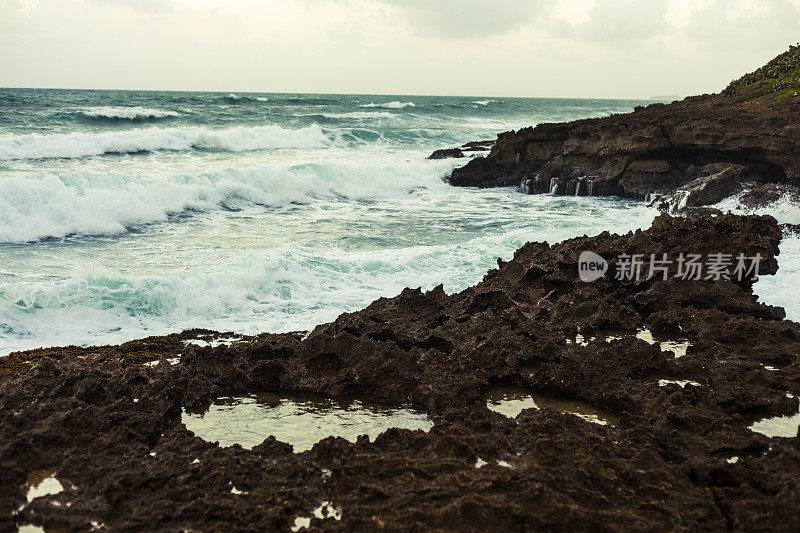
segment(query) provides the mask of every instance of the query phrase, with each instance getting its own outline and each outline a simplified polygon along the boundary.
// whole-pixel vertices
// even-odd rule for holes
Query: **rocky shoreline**
[[[663,209],[673,211],[712,205],[734,194],[742,194],[745,205],[765,205],[787,194],[800,198],[800,83],[800,45],[779,56],[757,71],[733,82],[720,94],[697,96],[667,105],[659,103],[637,108],[632,113],[560,124],[545,124],[501,134],[487,157],[473,158],[464,166],[453,171],[448,181],[453,185],[485,188],[513,186],[528,194],[547,193],[572,196],[616,196],[653,201]]]
[[[784,310],[758,303],[749,281],[661,279],[617,280],[612,276],[621,254],[761,254],[760,275],[775,274],[781,233],[773,217],[723,215],[692,220],[661,215],[644,232],[576,238],[558,244],[528,243],[472,288],[450,296],[439,287],[429,292],[407,289],[397,297],[379,299],[362,311],[346,314],[308,334],[266,334],[215,347],[184,343],[191,338],[215,339],[223,335],[201,330],[100,348],[58,348],[13,354],[0,360],[0,531],[31,523],[52,530],[184,530],[229,531],[298,530],[298,516],[313,530],[674,530],[679,529],[796,531],[800,526],[800,437],[769,437],[748,428],[757,420],[797,414],[800,391],[800,325],[784,319]],[[331,398],[369,398],[377,402],[409,404],[427,413],[435,424],[429,432],[391,429],[373,441],[326,438],[302,454],[271,437],[249,451],[238,446],[223,448],[198,438],[181,423],[182,410],[205,406],[215,398],[260,393],[312,393]],[[486,396],[495,387],[514,387],[587,403],[614,415],[615,425],[599,425],[553,408],[529,409],[512,419],[487,409]],[[578,279],[578,256],[588,249],[611,261],[608,275],[590,284]],[[43,472],[52,474],[65,490],[26,501],[24,488]],[[636,334],[645,331],[684,338],[685,355]],[[324,502],[336,507],[337,513],[313,515]]]
[[[514,186],[528,194],[613,195],[651,200],[663,209],[689,216],[660,215],[646,231],[575,238],[556,244],[529,242],[471,288],[448,296],[440,285],[427,293],[413,288],[305,332],[240,337],[201,329],[112,346],[50,348],[12,354],[0,359],[0,532],[33,525],[48,531],[444,530],[736,530],[797,531],[800,527],[800,417],[800,324],[786,320],[784,310],[757,302],[750,279],[708,274],[694,279],[679,276],[683,263],[669,263],[658,275],[622,276],[626,260],[698,255],[707,259],[757,258],[760,276],[775,275],[782,233],[798,232],[768,216],[723,215],[705,207],[738,192],[744,205],[760,206],[800,190],[800,128],[797,86],[800,48],[793,47],[765,67],[733,83],[722,93],[640,108],[630,114],[559,124],[544,124],[434,153],[431,158],[460,157],[492,149],[451,173],[452,185],[479,187]],[[414,408],[430,417],[430,430],[389,429],[373,440],[327,437],[301,453],[270,435],[252,449],[207,442],[186,428],[182,415],[207,408],[214,400],[269,393],[282,399],[300,395]],[[551,399],[507,417],[487,404],[497,391],[512,389]],[[579,262],[588,251],[606,274],[585,282]],[[579,404],[607,415],[602,424],[565,406]],[[51,490],[34,490],[47,480]]]

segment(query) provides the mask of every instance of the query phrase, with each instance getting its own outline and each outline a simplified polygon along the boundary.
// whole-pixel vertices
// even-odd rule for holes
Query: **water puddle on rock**
[[[525,409],[539,409],[550,408],[566,414],[571,414],[593,423],[604,425],[615,426],[618,421],[617,417],[608,411],[595,407],[584,401],[534,393],[523,389],[508,387],[493,389],[487,396],[487,408],[510,418],[515,418]]]
[[[64,491],[64,487],[60,481],[55,477],[55,469],[45,469],[30,474],[24,489],[26,494],[28,504],[35,499],[41,497],[57,494]]]
[[[22,511],[29,503],[38,498],[58,494],[70,489],[69,483],[66,487],[55,476],[56,469],[43,469],[30,474],[23,489],[27,501],[16,512]],[[46,530],[40,526],[32,524],[26,524],[18,526],[17,533],[42,533]],[[53,501],[53,505],[60,506],[60,502]]]
[[[200,347],[212,347],[212,348],[220,346],[231,346],[243,340],[243,337],[235,336],[230,336],[226,337],[217,337],[219,338],[210,337],[203,339],[191,339],[183,341],[184,345],[187,346],[191,344]]]
[[[322,520],[332,519],[340,522],[342,518],[342,509],[338,507],[334,507],[330,502],[324,501],[317,508],[313,510],[313,517]],[[297,516],[291,528],[290,528],[293,533],[310,527],[311,523],[311,518]]]
[[[581,346],[586,346],[591,342],[597,339],[604,340],[605,342],[632,337],[645,341],[652,345],[658,344],[662,351],[672,351],[677,359],[684,356],[691,345],[687,338],[674,335],[662,333],[654,333],[647,329],[643,329],[636,332],[617,330],[601,330],[590,336],[585,336],[581,334],[576,335],[575,340],[567,339],[567,344],[574,343]]]
[[[780,416],[762,419],[749,426],[750,430],[764,435],[768,437],[781,437],[790,438],[797,437],[800,426],[800,407],[797,414],[784,416]],[[791,393],[787,393],[787,397],[791,398],[795,397]]]
[[[701,387],[700,383],[690,380],[677,380],[663,379],[659,379],[658,382],[659,387],[665,387],[669,385],[676,385],[681,388],[685,388],[686,386],[690,386]]]
[[[318,442],[329,436],[341,437],[354,443],[359,435],[367,434],[371,440],[390,428],[399,428],[428,431],[434,425],[426,414],[409,408],[395,408],[353,401],[348,403],[310,396],[288,398],[270,394],[261,394],[244,397],[220,398],[203,411],[185,411],[182,416],[183,424],[197,436],[209,442],[219,442],[220,446],[226,447],[238,444],[247,449],[255,447],[270,436],[292,445],[296,453],[309,450]]]

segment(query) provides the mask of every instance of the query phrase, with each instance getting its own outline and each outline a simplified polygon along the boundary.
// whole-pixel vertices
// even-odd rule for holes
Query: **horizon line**
[[[181,89],[151,89],[87,88],[59,87],[26,87],[0,86],[0,90],[37,90],[70,91],[110,91],[133,92],[167,92],[184,93],[245,94],[306,95],[351,96],[423,97],[442,98],[496,98],[519,99],[551,99],[574,100],[606,100],[629,101],[652,101],[661,100],[660,96],[674,97],[678,100],[685,99],[688,95],[658,95],[645,98],[622,97],[574,96],[519,96],[436,94],[408,93],[388,93],[378,92],[374,93],[354,92],[318,92],[227,90]]]

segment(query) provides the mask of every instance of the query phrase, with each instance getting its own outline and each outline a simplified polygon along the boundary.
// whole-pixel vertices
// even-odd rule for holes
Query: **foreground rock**
[[[516,186],[529,194],[544,193],[581,196],[608,195],[643,199],[659,195],[672,208],[698,207],[716,203],[737,191],[762,187],[766,184],[781,184],[800,191],[800,95],[800,47],[793,47],[760,70],[734,82],[720,94],[693,97],[667,105],[654,104],[636,109],[633,113],[561,124],[544,124],[500,135],[490,154],[452,172],[449,182],[457,186],[484,187]]]
[[[288,530],[298,517],[311,517],[311,529],[338,530],[751,530],[796,531],[800,522],[800,439],[764,436],[747,429],[756,419],[797,413],[800,390],[800,325],[783,319],[783,310],[757,303],[749,281],[613,280],[619,254],[760,254],[762,276],[776,272],[780,230],[772,217],[722,216],[691,221],[663,215],[646,232],[573,239],[560,244],[528,243],[473,288],[448,296],[440,286],[427,293],[411,289],[315,329],[309,334],[260,335],[229,346],[199,347],[182,341],[199,336],[209,341],[218,334],[195,332],[102,348],[64,348],[16,354],[0,360],[0,531],[31,523],[55,529],[252,531]],[[300,455],[271,437],[251,450],[220,447],[194,436],[180,421],[182,409],[202,406],[215,398],[267,391],[362,398],[411,404],[429,413],[436,425],[428,432],[390,429],[372,442],[327,438]],[[485,394],[496,385],[511,385],[592,404],[615,415],[616,426],[603,426],[551,409],[523,411],[515,420],[486,409]],[[67,490],[27,502],[22,489],[30,475],[49,468]],[[588,249],[612,261],[609,273],[592,284],[578,280],[577,259]],[[642,328],[683,336],[691,344],[683,358],[632,335]],[[341,518],[312,518],[322,501],[341,508]],[[604,329],[624,330],[617,341],[599,338]],[[161,358],[155,367],[141,364]]]

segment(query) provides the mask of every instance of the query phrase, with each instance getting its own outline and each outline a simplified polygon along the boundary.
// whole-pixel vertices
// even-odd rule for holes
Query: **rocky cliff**
[[[691,97],[679,102],[638,107],[633,113],[560,124],[545,124],[501,134],[487,157],[473,159],[464,167],[454,170],[449,180],[452,185],[482,187],[515,186],[530,194],[546,192],[562,195],[612,195],[644,199],[651,195],[671,195],[670,201],[681,207],[710,205],[741,189],[751,190],[753,196],[767,200],[787,189],[796,189],[800,184],[800,48],[796,45],[758,70],[734,82],[720,94]]]

